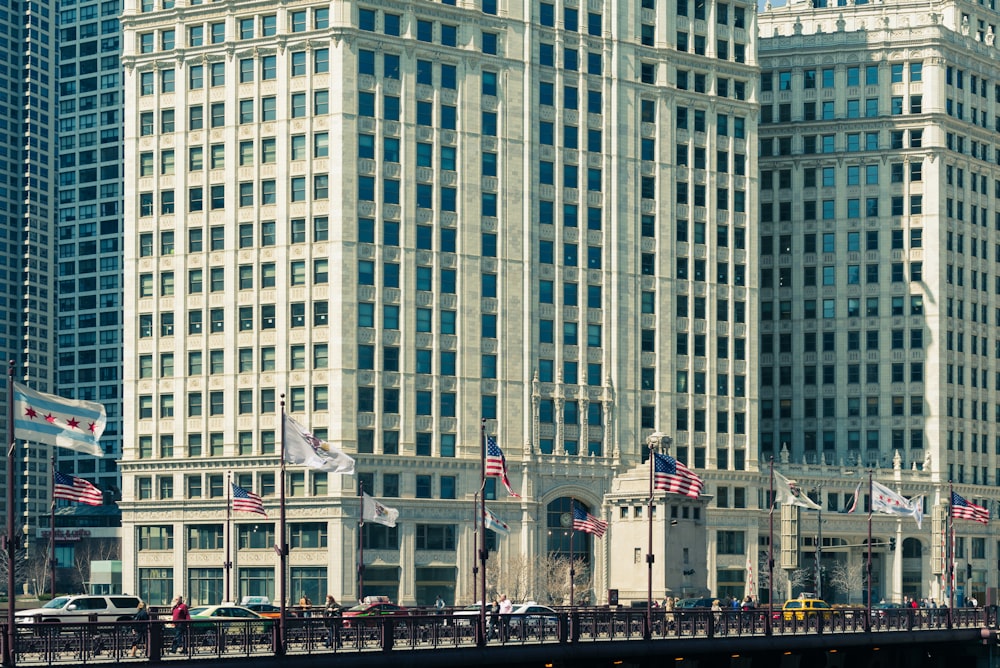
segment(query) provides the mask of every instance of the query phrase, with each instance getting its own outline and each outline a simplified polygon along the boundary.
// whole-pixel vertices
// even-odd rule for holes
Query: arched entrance
[[[590,577],[592,561],[593,541],[591,534],[573,530],[573,508],[580,508],[590,513],[594,512],[586,502],[570,497],[560,497],[550,502],[546,507],[546,553],[537,565],[539,572],[539,593],[548,599],[545,603],[560,605],[569,603],[570,558],[574,564],[574,597],[577,603],[590,602]]]

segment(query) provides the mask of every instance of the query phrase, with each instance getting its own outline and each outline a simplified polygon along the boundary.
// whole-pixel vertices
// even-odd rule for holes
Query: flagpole
[[[15,667],[14,643],[15,639],[15,576],[16,542],[14,537],[15,471],[14,394],[14,361],[10,359],[8,370],[7,397],[7,439],[8,445],[6,479],[6,527],[5,544],[7,555],[7,590],[8,594],[7,611],[7,636],[3,651],[3,665],[9,668]]]
[[[231,509],[232,503],[231,499],[232,487],[232,472],[227,472],[226,524],[224,566],[225,580],[224,586],[225,592],[224,601],[231,601],[230,592],[231,571],[233,566],[231,545],[232,541],[232,534]]]
[[[53,494],[50,504],[50,524],[49,547],[50,580],[51,588],[50,593],[53,599],[56,595],[56,560],[55,541],[56,533],[55,512],[56,500],[54,495],[55,487],[55,477],[57,462],[57,448],[52,446],[51,467],[52,492]]]
[[[953,512],[953,483],[949,481],[949,494],[948,531],[948,573],[949,605],[949,618],[950,620],[955,603],[955,583],[956,579],[955,574],[955,526]]]
[[[766,634],[770,636],[772,632],[773,602],[773,574],[774,570],[773,547],[773,521],[774,499],[774,479],[773,454],[770,458],[769,473],[770,482],[769,517],[768,565],[768,613],[765,624]]]
[[[647,502],[647,552],[646,556],[647,568],[647,586],[646,615],[644,633],[644,639],[649,640],[652,635],[652,590],[653,568],[655,557],[653,550],[653,526],[652,517],[653,513],[655,454],[661,439],[663,435],[659,432],[655,432],[647,437],[646,442],[649,458],[649,494]]]
[[[356,569],[357,575],[356,579],[357,589],[357,597],[359,604],[363,600],[364,572],[365,568],[364,563],[364,548],[363,544],[364,536],[364,495],[363,480],[359,477],[359,508],[358,541],[359,545],[358,554],[358,561]]]
[[[867,526],[868,531],[866,573],[866,587],[867,591],[866,600],[866,607],[865,624],[866,628],[870,628],[871,616],[871,576],[872,554],[872,528],[873,496],[872,473],[869,469],[869,506]]]
[[[485,490],[477,490],[474,496],[473,515],[473,565],[472,569],[473,603],[479,602],[478,595],[478,564],[476,551],[478,546],[479,536],[479,522],[477,517],[479,505],[479,493]],[[485,596],[482,605],[486,605]]]
[[[569,568],[570,590],[570,608],[571,614],[575,603],[574,591],[575,567],[574,568],[575,561],[574,546],[573,544],[575,536],[575,528],[573,524],[571,524],[570,535],[570,557]],[[575,512],[575,502],[571,502],[571,506]]]
[[[483,596],[483,603],[480,607],[477,645],[484,646],[486,642],[486,572],[487,553],[485,542],[485,531],[482,531],[479,542],[479,570],[480,586]],[[485,492],[486,470],[486,418],[481,418],[481,438],[480,467],[482,493],[480,497],[479,524],[484,527],[485,522]]]
[[[279,610],[279,629],[278,646],[274,652],[279,655],[284,655],[286,648],[285,644],[287,627],[286,615],[287,595],[287,581],[286,566],[288,551],[288,546],[286,540],[286,517],[285,494],[286,477],[285,456],[286,434],[285,423],[285,395],[281,393],[281,448],[279,502],[279,541],[276,546],[279,556],[280,575],[279,580],[279,595],[280,599]]]

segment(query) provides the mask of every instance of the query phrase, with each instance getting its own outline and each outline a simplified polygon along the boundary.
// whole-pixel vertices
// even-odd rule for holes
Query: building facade
[[[46,391],[54,391],[55,331],[56,209],[57,80],[54,74],[59,54],[55,49],[58,15],[56,2],[7,2],[0,10],[0,52],[3,56],[0,71],[0,286],[0,319],[0,354],[14,363],[15,379]],[[12,512],[16,540],[26,539],[29,551],[35,548],[32,530],[49,509],[50,448],[29,444],[18,449],[15,480],[7,480],[6,469],[1,474],[4,486],[15,485],[15,508],[8,508],[3,500],[4,516]],[[0,394],[10,401],[5,382]],[[7,421],[5,412],[0,421],[6,434]]]
[[[942,539],[951,483],[963,497],[988,505],[1000,479],[998,418],[1000,293],[1000,155],[995,136],[1000,127],[1000,71],[994,39],[998,12],[986,4],[944,1],[930,11],[896,3],[856,4],[795,3],[763,12],[759,18],[761,79],[760,94],[760,300],[760,458],[778,461],[818,493],[825,510],[845,512],[865,469],[909,498],[923,493],[926,519],[921,530],[912,522],[876,517],[873,595],[899,600],[904,596],[946,598]],[[958,520],[955,548],[958,594],[974,591],[981,602],[994,598],[1000,545],[986,526]],[[861,559],[867,529],[863,519],[831,514],[829,526],[782,537],[810,555],[821,532],[827,568]]]
[[[644,439],[658,429],[673,435],[673,455],[707,477],[726,471],[737,479],[756,469],[756,339],[747,329],[757,319],[757,241],[749,212],[756,211],[755,6],[747,3],[638,1],[621,6],[603,2],[284,3],[125,2],[122,21],[125,75],[124,340],[137,342],[125,351],[122,460],[123,588],[158,604],[183,591],[196,603],[275,593],[281,409],[357,459],[356,478],[288,468],[289,596],[355,598],[359,483],[401,513],[398,528],[365,527],[365,593],[385,593],[404,603],[472,601],[473,497],[478,492],[482,419],[505,452],[517,498],[488,482],[491,510],[512,526],[512,536],[496,540],[495,556],[582,553],[593,571],[591,598],[607,587],[612,544],[565,532],[563,520],[574,503],[607,518],[612,479],[645,461]],[[262,495],[270,517],[227,515],[229,481]]]

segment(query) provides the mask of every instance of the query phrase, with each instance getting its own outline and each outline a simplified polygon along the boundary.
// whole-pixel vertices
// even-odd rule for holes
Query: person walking
[[[342,606],[338,604],[335,598],[332,594],[328,594],[325,601],[324,608],[324,613],[327,620],[328,632],[326,647],[340,647],[341,645],[339,629],[340,630]]]
[[[132,636],[131,657],[137,657],[137,649],[145,647],[145,642],[148,629],[148,622],[150,618],[145,603],[140,601],[137,607],[137,612],[133,615],[132,620],[136,622],[133,626],[132,631]]]
[[[509,626],[511,622],[510,617],[513,611],[513,603],[509,600],[505,594],[501,594],[499,602],[500,628],[500,636],[501,642],[506,642],[510,630]]]
[[[298,604],[300,611],[300,617],[307,618],[311,616],[311,611],[312,603],[310,598],[304,593],[300,597]]]
[[[445,603],[442,597],[438,595],[435,602],[435,607],[437,614],[442,615],[445,607]]]
[[[489,609],[489,628],[487,640],[491,640],[497,636],[499,624],[499,617],[500,605],[498,597],[494,597]]]
[[[184,648],[184,636],[187,624],[183,623],[190,620],[189,610],[182,596],[178,594],[175,598],[172,605],[171,616],[174,626],[174,637],[171,649],[171,653],[176,653],[180,647],[182,652]]]

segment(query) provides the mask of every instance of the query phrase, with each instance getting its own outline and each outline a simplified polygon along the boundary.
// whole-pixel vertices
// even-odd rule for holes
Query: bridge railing
[[[422,614],[376,618],[288,617],[285,621],[285,646],[279,653],[278,619],[172,621],[155,620],[138,622],[39,623],[17,624],[14,652],[17,663],[45,665],[103,663],[138,660],[159,661],[176,659],[229,658],[289,654],[381,652],[469,647],[480,645],[478,616]],[[996,627],[995,616],[982,609],[886,609],[842,608],[820,611],[712,610],[655,610],[648,618],[645,611],[586,608],[552,614],[488,618],[482,643],[488,646],[625,641],[643,639],[648,635],[651,639],[732,638],[772,635],[849,634],[869,631],[887,633],[925,629]],[[0,624],[3,644],[7,642],[6,624]]]

